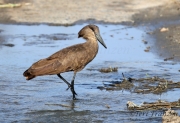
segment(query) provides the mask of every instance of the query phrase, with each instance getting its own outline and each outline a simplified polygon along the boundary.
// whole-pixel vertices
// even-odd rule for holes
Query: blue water
[[[99,43],[99,51],[95,59],[90,63],[82,71],[78,73],[75,82],[75,89],[78,94],[77,98],[80,100],[72,101],[72,95],[70,91],[66,91],[67,85],[55,75],[38,77],[30,81],[26,81],[22,74],[30,65],[40,59],[48,57],[53,53],[65,47],[85,41],[78,37],[78,31],[87,24],[85,24],[66,27],[62,26],[34,25],[6,25],[0,24],[0,30],[4,30],[0,34],[0,85],[0,122],[80,122],[133,122],[137,123],[142,122],[161,122],[161,116],[146,116],[138,117],[126,109],[126,105],[127,101],[132,101],[138,104],[145,102],[157,101],[160,97],[159,95],[147,94],[141,94],[131,93],[127,91],[106,91],[97,89],[98,86],[103,86],[104,81],[118,80],[122,79],[122,71],[126,76],[130,76],[136,78],[146,77],[146,75],[162,77],[174,81],[178,81],[180,77],[179,72],[180,64],[172,61],[166,62],[150,52],[144,52],[147,46],[141,41],[144,39],[145,31],[137,27],[131,27],[119,25],[99,25],[101,35],[108,48],[106,49]],[[179,94],[179,89],[174,89],[173,91],[169,91],[161,96],[161,100],[174,101],[179,100],[179,96],[171,96]],[[118,67],[118,73],[101,73],[97,71],[89,71],[90,68],[97,69],[104,68],[107,67]],[[70,82],[73,74],[73,73],[63,73],[62,75]],[[14,47],[3,46],[6,44],[14,44]],[[110,108],[106,108],[108,104]]]

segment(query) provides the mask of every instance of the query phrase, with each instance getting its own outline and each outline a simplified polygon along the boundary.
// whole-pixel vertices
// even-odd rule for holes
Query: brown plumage
[[[82,37],[87,40],[86,41],[85,43],[77,44],[63,49],[55,53],[47,58],[43,59],[40,60],[34,63],[30,68],[26,70],[23,74],[26,78],[26,80],[28,80],[32,79],[37,76],[50,75],[58,74],[56,75],[63,80],[68,86],[68,90],[70,87],[73,95],[73,99],[75,99],[76,92],[74,90],[74,80],[77,72],[83,69],[87,64],[93,60],[96,55],[98,51],[98,44],[97,40],[106,48],[107,48],[103,40],[100,35],[99,30],[99,28],[95,25],[87,25],[79,31],[78,36],[78,38]],[[64,79],[60,74],[60,73],[67,72],[69,71],[74,71],[74,74],[71,84]]]

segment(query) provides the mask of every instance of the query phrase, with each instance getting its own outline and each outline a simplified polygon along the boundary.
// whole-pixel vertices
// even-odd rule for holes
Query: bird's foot
[[[76,100],[75,94],[76,96],[77,94],[74,89],[74,86],[72,86],[71,89],[71,91],[73,95],[73,100]]]
[[[71,89],[71,91],[73,95],[73,99],[75,100],[75,98],[76,100],[75,95],[77,95],[77,94],[74,89],[74,86],[73,85],[69,85],[67,89],[66,89],[67,91],[70,87]]]
[[[73,95],[77,95],[77,94],[74,89],[75,88],[71,88],[71,91]]]
[[[76,95],[73,95],[73,100],[77,100],[78,99],[74,96]]]

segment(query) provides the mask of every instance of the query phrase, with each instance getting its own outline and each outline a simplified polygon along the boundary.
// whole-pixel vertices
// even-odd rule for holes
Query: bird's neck
[[[99,46],[98,48],[98,43],[96,38],[95,37],[91,37],[87,39],[86,44],[89,45],[87,46],[91,48],[91,52],[94,52],[94,54],[97,54],[98,50]]]

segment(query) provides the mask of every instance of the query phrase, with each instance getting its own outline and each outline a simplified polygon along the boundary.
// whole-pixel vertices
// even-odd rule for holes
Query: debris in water
[[[171,58],[165,58],[164,61],[166,61],[174,59],[174,57],[169,57]]]
[[[133,109],[138,107],[140,106],[138,106],[134,103],[130,101],[128,101],[127,104],[127,108],[129,109]]]
[[[154,32],[147,32],[146,34],[152,35]]]
[[[101,68],[99,71],[103,73],[116,72],[118,71],[118,68],[116,67],[112,67],[114,68],[110,67],[108,68]]]
[[[145,40],[143,40],[141,41],[145,43],[143,44],[147,44],[149,43]]]
[[[130,110],[161,110],[173,108],[180,108],[180,99],[177,101],[173,102],[169,102],[158,100],[160,101],[150,103],[146,102],[142,103],[144,104],[138,105],[133,102],[129,101],[127,103],[127,108]]]
[[[163,78],[155,77],[157,76],[153,77],[141,78],[137,79],[129,77],[130,78],[125,78],[123,74],[123,80],[109,81],[102,81],[104,82],[104,86],[98,87],[100,90],[106,89],[107,90],[121,90],[125,89],[130,91],[130,92],[146,94],[150,93],[157,94],[162,94],[163,92],[167,92],[168,90],[176,88],[180,88],[180,82],[174,82],[170,80],[167,80]]]
[[[148,48],[147,46],[145,50],[143,51],[148,52],[149,52],[150,48],[150,45]]]
[[[12,44],[2,44],[5,46],[10,47],[14,47],[16,45]]]

